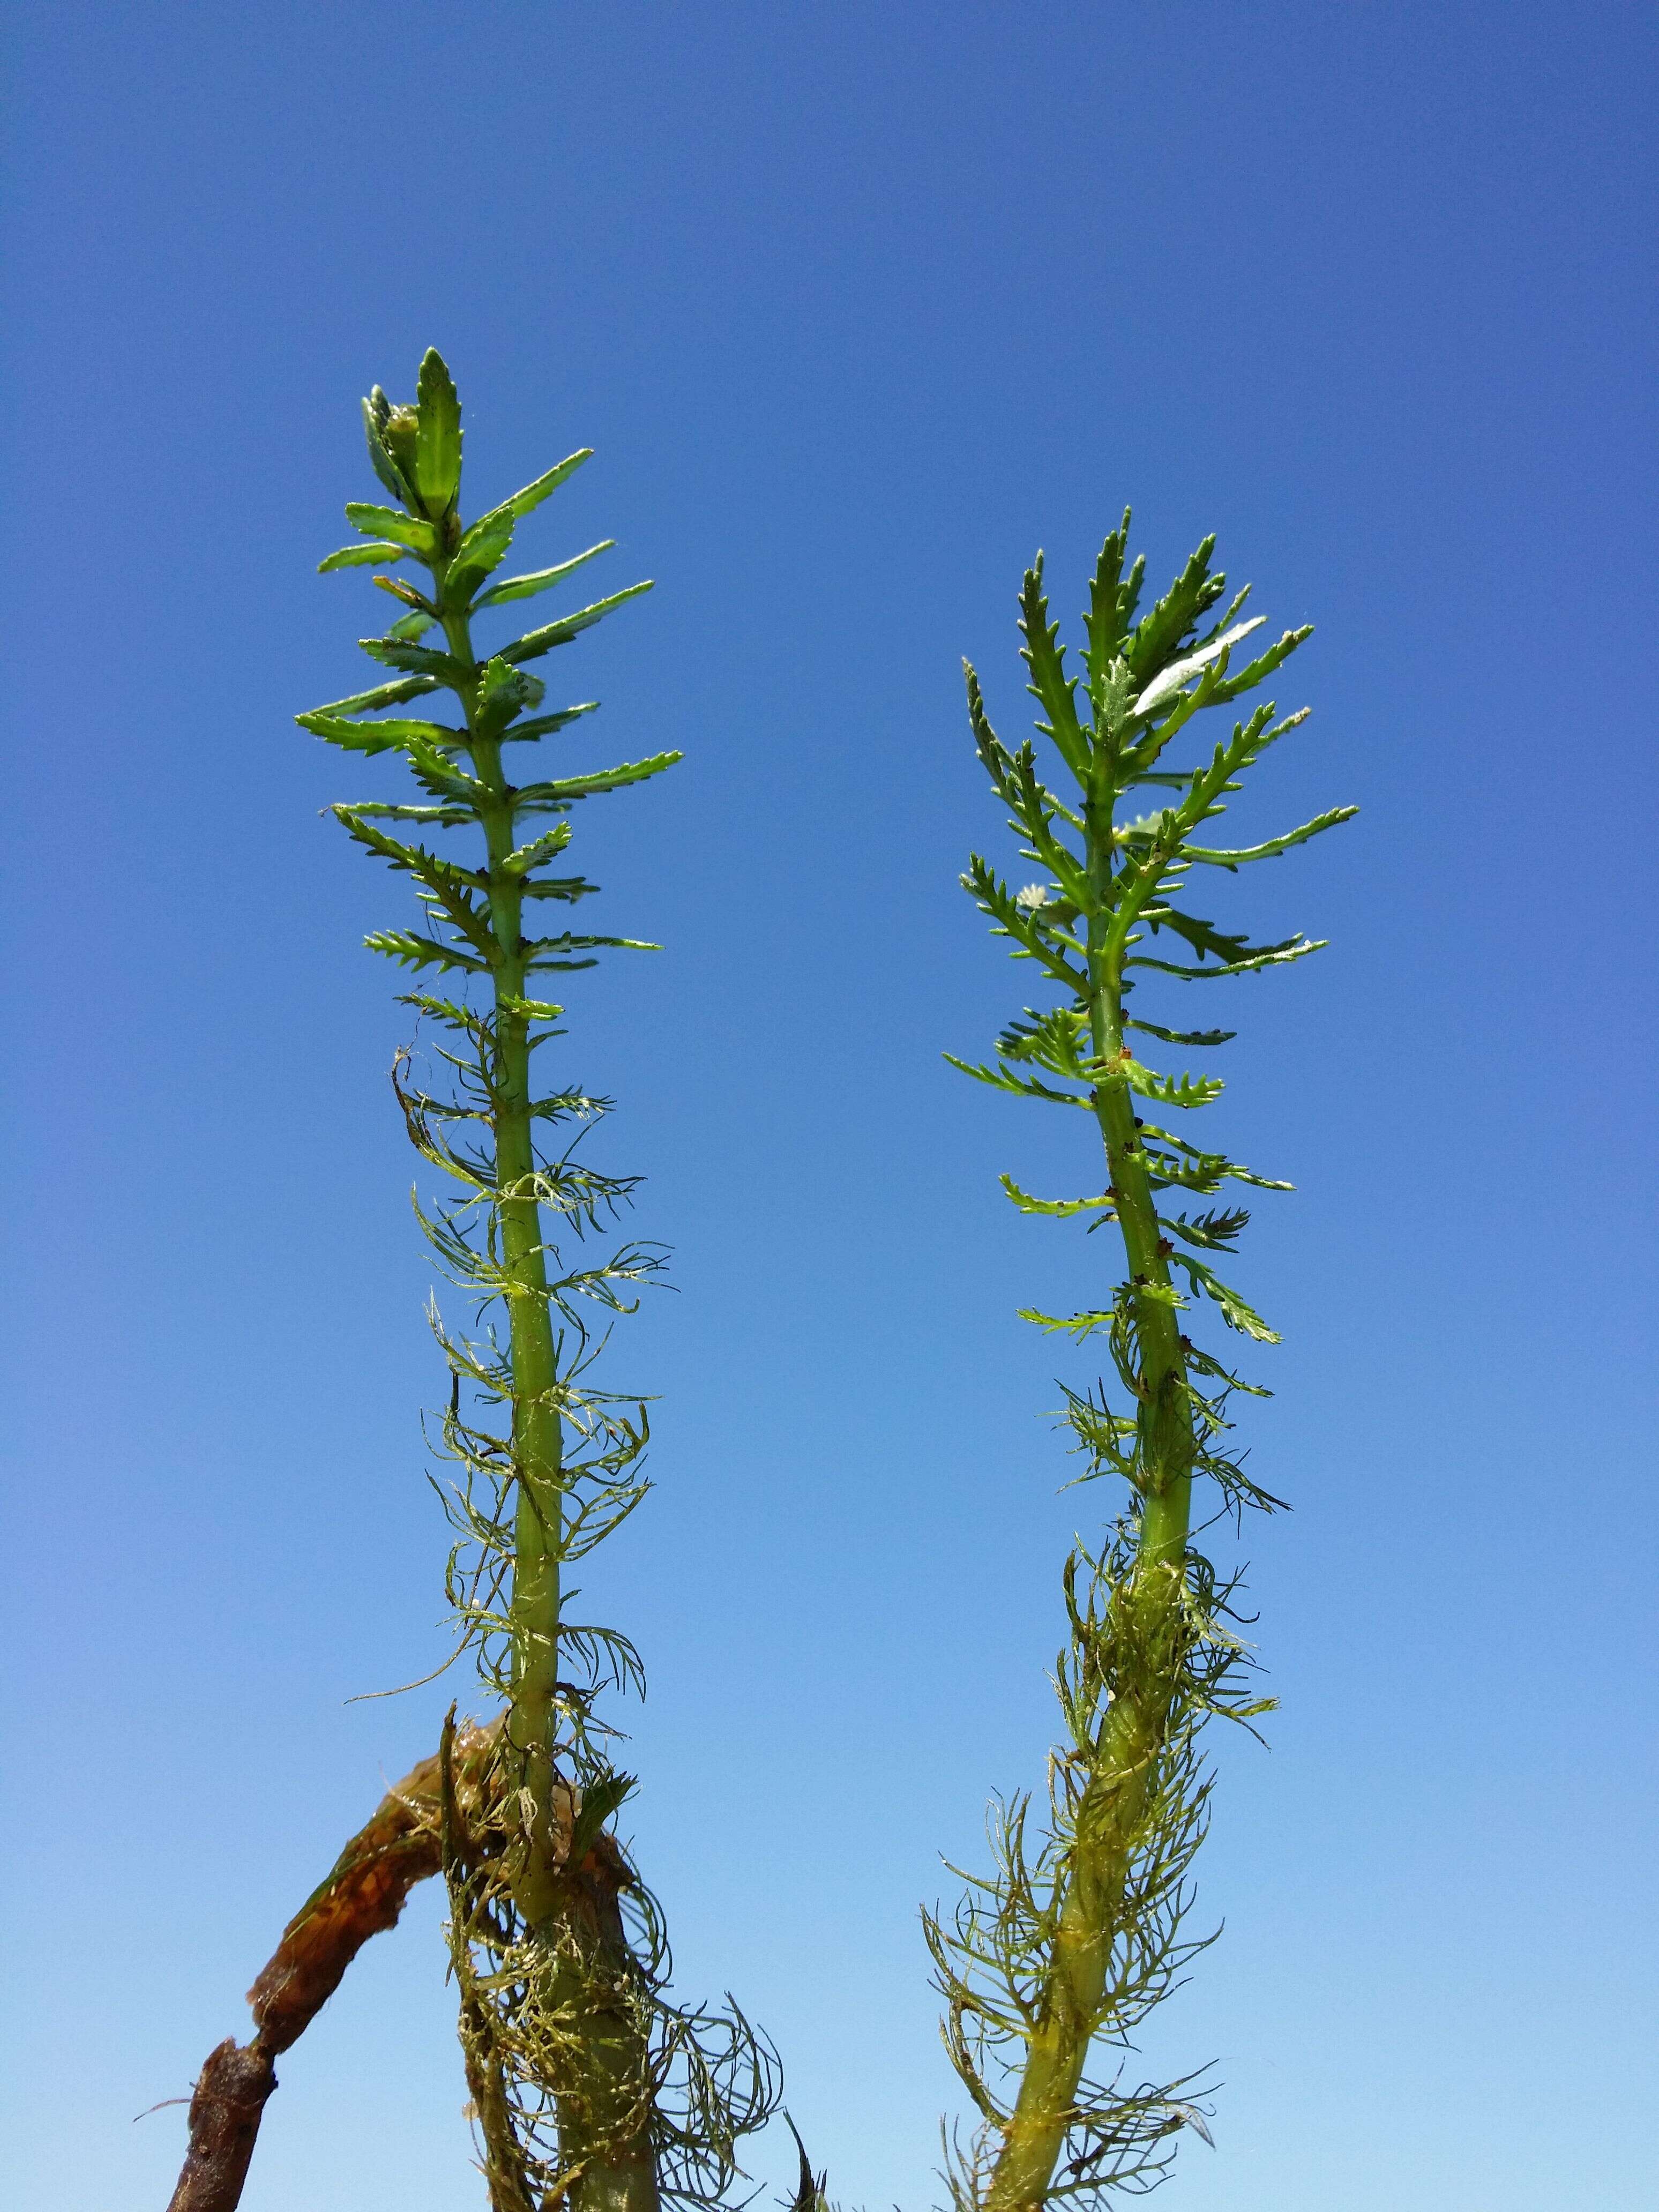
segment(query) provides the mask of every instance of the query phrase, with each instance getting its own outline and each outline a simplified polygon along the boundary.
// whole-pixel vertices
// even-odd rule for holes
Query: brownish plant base
[[[370,1936],[393,1927],[414,1885],[441,1870],[441,1761],[437,1754],[422,1760],[386,1796],[371,1820],[349,1840],[333,1869],[284,1930],[277,1948],[248,1992],[257,2033],[246,2045],[228,2038],[210,2054],[190,2101],[188,2149],[168,2212],[236,2212],[266,2103],[276,2086],[275,2058],[295,2042],[337,1987],[354,1957]],[[458,1731],[455,1766],[459,1795],[476,1794],[488,1765],[496,1729]]]

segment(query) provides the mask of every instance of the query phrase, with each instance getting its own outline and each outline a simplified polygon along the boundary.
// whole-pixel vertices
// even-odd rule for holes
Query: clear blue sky
[[[611,1375],[658,1394],[659,1491],[592,1578],[652,1669],[635,1834],[666,1901],[687,1991],[729,1988],[772,2030],[790,2100],[843,2202],[933,2202],[937,2115],[951,2103],[916,1921],[995,1788],[1036,1779],[1048,1734],[1057,1570],[1074,1524],[1046,1410],[1085,1364],[1014,1317],[1087,1291],[1095,1249],[1004,1203],[1000,1172],[1081,1188],[1070,1127],[975,1089],[944,1051],[977,1054],[1023,983],[955,884],[968,850],[1001,836],[966,739],[958,658],[1016,731],[1014,592],[1040,544],[1074,633],[1087,562],[1127,500],[1154,573],[1211,530],[1262,611],[1318,631],[1285,702],[1316,710],[1262,781],[1263,823],[1358,800],[1361,819],[1249,880],[1231,911],[1334,940],[1316,963],[1238,987],[1219,1131],[1298,1194],[1263,1207],[1244,1286],[1285,1330],[1255,1369],[1279,1394],[1249,1415],[1253,1469],[1297,1510],[1250,1534],[1260,1646],[1282,1702],[1268,1751],[1228,1746],[1200,1911],[1227,1929],[1160,2029],[1158,2051],[1226,2081],[1164,2202],[1172,2212],[1637,2212],[1652,2201],[1654,100],[1659,28],[1650,9],[1531,5],[56,4],[9,19],[9,1416],[4,2081],[9,2199],[31,2212],[125,2212],[164,2203],[183,2140],[182,2094],[288,1916],[391,1776],[430,1747],[447,1686],[345,1705],[441,1651],[442,1532],[422,1477],[417,1409],[439,1395],[409,1154],[386,1088],[404,1020],[363,929],[408,916],[406,896],[318,811],[362,772],[293,728],[364,667],[362,578],[317,578],[346,498],[373,496],[356,414],[376,380],[408,392],[421,349],[447,352],[467,407],[473,504],[583,442],[599,458],[537,520],[551,559],[614,535],[610,578],[660,580],[650,598],[560,659],[557,679],[605,701],[584,757],[683,746],[686,764],[578,823],[608,925],[668,948],[580,984],[568,1066],[619,1100],[609,1158],[647,1175],[637,1225],[675,1247],[677,1290],[618,1340]],[[281,2068],[247,2212],[450,2212],[482,2197],[470,2173],[435,1899],[424,1896]],[[757,2174],[772,2192],[789,2163],[769,2138]]]

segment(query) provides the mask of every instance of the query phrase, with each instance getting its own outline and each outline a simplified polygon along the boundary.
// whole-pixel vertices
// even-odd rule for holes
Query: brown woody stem
[[[371,1820],[349,1841],[332,1869],[285,1929],[279,1944],[248,1991],[257,2033],[246,2045],[228,2038],[210,2054],[190,2101],[188,2149],[167,2212],[236,2212],[266,2103],[276,2086],[274,2059],[295,2043],[338,1986],[351,1961],[369,1937],[396,1924],[412,1887],[441,1869],[440,1759],[435,1754],[422,1761],[385,1796]],[[458,1778],[463,1788],[478,1789],[497,1729],[466,1730],[460,1740]]]

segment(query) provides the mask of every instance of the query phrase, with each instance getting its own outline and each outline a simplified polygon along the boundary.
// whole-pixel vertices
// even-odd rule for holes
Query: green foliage
[[[1231,1031],[1176,1029],[1129,1012],[1139,985],[1166,975],[1188,983],[1277,969],[1320,948],[1304,935],[1258,942],[1195,914],[1188,902],[1194,868],[1237,869],[1285,853],[1354,813],[1340,806],[1276,837],[1230,850],[1197,842],[1267,750],[1305,719],[1261,703],[1183,766],[1176,744],[1198,716],[1257,689],[1310,634],[1291,629],[1234,672],[1234,655],[1261,621],[1238,619],[1243,592],[1210,619],[1226,592],[1206,538],[1161,599],[1137,621],[1145,563],[1127,568],[1128,514],[1103,545],[1092,581],[1081,666],[1070,673],[1044,592],[1041,556],[1025,577],[1020,600],[1023,656],[1057,769],[1041,769],[1034,744],[1006,747],[992,728],[975,671],[966,669],[969,716],[976,749],[1036,881],[1017,890],[977,854],[962,879],[998,934],[1060,995],[1007,1025],[993,1063],[952,1062],[998,1090],[1091,1113],[1105,1149],[1106,1188],[1079,1198],[1036,1198],[1006,1175],[1003,1187],[1020,1211],[1117,1229],[1125,1272],[1097,1308],[1024,1318],[1081,1343],[1102,1338],[1123,1398],[1114,1406],[1104,1382],[1066,1395],[1064,1419],[1087,1480],[1112,1475],[1127,1486],[1127,1506],[1105,1545],[1075,1549],[1065,1569],[1068,1641],[1055,1669],[1065,1728],[1041,1816],[1024,1794],[996,1808],[991,1875],[974,1878],[951,1924],[927,1917],[951,2056],[981,2118],[971,2142],[951,2148],[949,2179],[957,2205],[1022,2212],[1040,2203],[1141,2191],[1161,2178],[1183,2129],[1207,2135],[1192,2080],[1130,2087],[1124,2070],[1133,2033],[1201,1946],[1182,1932],[1212,1789],[1197,1739],[1212,1714],[1247,1721],[1268,1707],[1248,1694],[1249,1658],[1232,1626],[1231,1589],[1190,1542],[1194,1482],[1207,1482],[1219,1510],[1277,1505],[1225,1443],[1231,1394],[1264,1395],[1187,1334],[1188,1312],[1208,1304],[1229,1330],[1264,1343],[1275,1334],[1210,1261],[1231,1255],[1249,1217],[1240,1206],[1171,1209],[1170,1194],[1214,1198],[1229,1184],[1289,1188],[1135,1112],[1142,1102],[1185,1115],[1213,1104],[1224,1087],[1213,1075],[1148,1066],[1130,1033],[1191,1050],[1221,1046]],[[1088,2070],[1099,2051],[1118,2055],[1103,2073]]]
[[[396,679],[298,716],[301,726],[349,753],[401,753],[423,801],[337,804],[332,812],[356,842],[414,883],[424,923],[372,932],[368,945],[432,984],[403,999],[431,1032],[447,1085],[428,1091],[402,1054],[394,1079],[411,1142],[445,1179],[448,1195],[415,1208],[445,1274],[473,1307],[466,1330],[431,1317],[450,1375],[450,1399],[432,1439],[453,1475],[439,1490],[455,1535],[447,1580],[463,1647],[474,1650],[485,1688],[506,1700],[494,1826],[447,1826],[453,1960],[485,2168],[497,2212],[568,2203],[577,2209],[714,2204],[736,2175],[736,2145],[776,2104],[773,2057],[739,2012],[687,2011],[667,2000],[668,1955],[657,1906],[608,1827],[635,1783],[611,1763],[616,1729],[597,1710],[605,1690],[643,1686],[638,1654],[619,1632],[572,1620],[564,1576],[634,1511],[645,1494],[646,1406],[592,1379],[611,1323],[663,1270],[657,1247],[609,1236],[635,1182],[591,1164],[581,1148],[609,1103],[571,1085],[538,1094],[530,1077],[535,1051],[560,1035],[562,1009],[528,988],[533,975],[587,968],[606,950],[650,948],[619,935],[526,931],[526,900],[578,904],[598,888],[583,876],[550,872],[568,848],[580,801],[654,778],[678,754],[515,784],[505,773],[504,747],[550,737],[593,709],[592,701],[544,714],[545,683],[522,665],[560,649],[650,586],[637,583],[480,654],[471,633],[476,614],[556,587],[611,545],[490,585],[522,521],[589,457],[579,451],[468,526],[459,514],[463,435],[459,403],[446,364],[431,350],[421,363],[416,405],[395,408],[378,387],[363,404],[370,462],[397,506],[352,501],[345,515],[367,542],[327,556],[323,571],[413,560],[430,580],[372,580],[412,611],[361,647]],[[455,720],[409,720],[384,711],[439,690],[453,695]],[[471,833],[471,851],[457,859],[385,825]]]

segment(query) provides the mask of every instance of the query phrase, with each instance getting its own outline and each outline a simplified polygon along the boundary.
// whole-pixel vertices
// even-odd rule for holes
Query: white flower
[[[1049,887],[1042,884],[1034,884],[1023,888],[1015,895],[1015,905],[1033,911],[1047,903],[1051,895]]]

